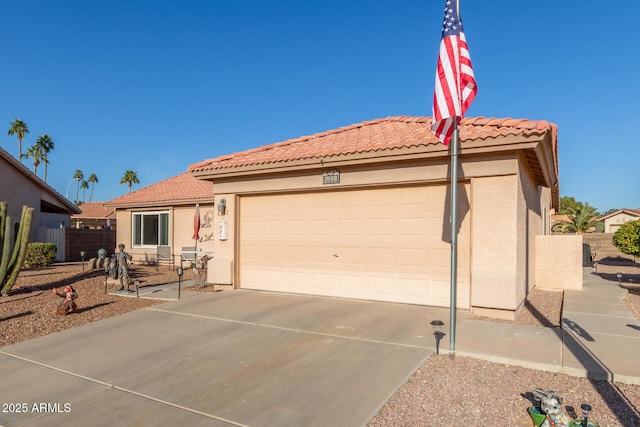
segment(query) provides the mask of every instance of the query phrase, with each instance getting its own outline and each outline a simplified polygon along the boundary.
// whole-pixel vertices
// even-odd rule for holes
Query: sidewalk
[[[456,354],[548,371],[565,373],[597,380],[615,381],[632,384],[640,384],[640,364],[637,359],[640,354],[640,323],[627,308],[623,300],[627,294],[626,290],[593,274],[593,268],[584,268],[583,273],[583,290],[565,290],[562,315],[562,328],[544,328],[506,324],[460,318],[457,323],[456,342]],[[441,353],[446,353],[450,343],[445,337],[441,344]]]

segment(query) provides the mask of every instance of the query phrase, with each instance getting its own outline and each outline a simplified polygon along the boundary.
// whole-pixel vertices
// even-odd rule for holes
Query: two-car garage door
[[[240,198],[239,249],[239,281],[242,288],[441,306],[449,306],[450,267],[449,218],[447,187],[442,185],[340,191],[244,196]],[[469,188],[460,185],[458,208],[460,218],[464,215],[458,236],[458,308],[469,308],[470,258],[470,233],[467,196]]]

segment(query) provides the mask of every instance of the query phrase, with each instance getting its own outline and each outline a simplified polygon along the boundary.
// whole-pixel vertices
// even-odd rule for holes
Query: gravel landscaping
[[[532,388],[555,390],[564,398],[563,404],[571,416],[573,410],[580,415],[579,404],[587,402],[593,406],[593,418],[602,426],[640,426],[640,386],[598,381],[456,356],[452,361],[447,355],[433,355],[398,389],[370,422],[369,426],[450,426],[459,425],[532,426],[527,408],[532,405]],[[22,271],[10,297],[0,297],[0,350],[5,346],[124,313],[162,303],[158,300],[127,298],[105,294],[105,276],[101,270],[83,271],[81,264],[57,264],[52,267]],[[533,290],[515,323],[541,327],[559,327],[562,304],[562,292]],[[177,281],[175,272],[162,265],[157,273],[155,267],[135,265],[132,274],[144,286]],[[70,284],[78,291],[78,312],[61,317],[52,313],[60,301],[50,289]],[[640,279],[624,284],[630,291],[625,301],[632,312],[640,320]],[[640,267],[624,272],[627,278],[640,277]],[[597,272],[615,277],[615,272],[607,272],[605,266],[600,266]]]

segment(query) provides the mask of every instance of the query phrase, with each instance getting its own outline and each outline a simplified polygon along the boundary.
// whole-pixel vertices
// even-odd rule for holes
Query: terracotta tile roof
[[[124,205],[157,205],[165,203],[169,204],[188,203],[203,200],[212,200],[214,196],[213,189],[213,183],[209,181],[200,180],[194,177],[187,171],[181,174],[143,188],[111,200],[105,203],[108,206],[118,207]]]
[[[193,172],[306,159],[316,157],[325,157],[429,145],[439,143],[431,131],[431,117],[393,116],[352,125],[308,136],[292,139],[246,151],[218,157],[190,165],[189,170]],[[495,118],[476,117],[463,119],[459,127],[462,148],[465,142],[480,139],[491,139],[503,136],[514,135],[530,136],[550,133],[556,152],[557,126],[547,121],[532,121],[527,119]]]
[[[79,207],[82,212],[80,214],[72,215],[72,219],[81,218],[104,219],[109,217],[113,218],[114,209],[105,207],[104,202],[88,202],[80,205]]]

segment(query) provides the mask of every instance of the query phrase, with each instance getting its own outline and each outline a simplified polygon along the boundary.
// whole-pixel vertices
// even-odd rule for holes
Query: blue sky
[[[74,170],[98,176],[92,201],[106,201],[126,193],[128,187],[119,183],[126,169],[136,170],[140,183],[134,190],[184,172],[190,164],[217,156],[392,115],[430,116],[444,0],[339,0],[236,0],[232,1],[98,0],[0,0],[3,20],[0,30],[4,58],[0,76],[0,146],[17,157],[17,137],[5,135],[11,121],[18,117],[27,123],[31,131],[23,143],[23,152],[44,132],[54,139],[47,182],[64,195],[75,198]],[[466,116],[509,117],[551,121],[559,125],[560,192],[603,210],[614,208],[640,208],[638,112],[637,101],[640,97],[640,36],[634,31],[640,11],[640,2],[627,2],[622,9],[615,3],[540,0],[531,2],[461,0],[461,9],[479,91]],[[32,161],[26,158],[23,163],[32,169]]]

